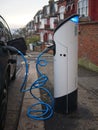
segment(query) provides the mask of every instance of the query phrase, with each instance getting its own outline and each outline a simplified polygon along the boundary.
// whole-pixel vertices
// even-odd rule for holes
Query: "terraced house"
[[[71,15],[76,13],[79,14],[79,63],[84,65],[84,66],[98,70],[98,0],[60,0],[56,1],[52,0],[49,0],[48,5],[45,5],[42,9],[38,11],[34,17],[34,29],[36,33],[40,35],[40,40],[44,46],[46,45],[53,40],[53,36],[54,30],[61,21],[67,17]]]

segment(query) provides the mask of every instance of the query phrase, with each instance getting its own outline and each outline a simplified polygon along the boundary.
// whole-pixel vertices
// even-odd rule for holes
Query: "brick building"
[[[38,11],[34,17],[35,25],[34,23],[35,29],[35,31],[40,34],[40,41],[44,44],[46,44],[53,39],[53,31],[56,27],[58,23],[59,23],[64,19],[69,16],[75,13],[78,13],[80,21],[79,22],[79,63],[89,68],[93,67],[93,69],[97,69],[98,71],[98,6],[98,0],[60,0],[56,1],[52,0],[49,0],[48,5],[45,5],[42,10]]]

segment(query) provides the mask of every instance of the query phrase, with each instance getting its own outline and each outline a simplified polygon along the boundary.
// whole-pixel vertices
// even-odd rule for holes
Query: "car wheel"
[[[4,81],[3,95],[3,97],[1,107],[2,112],[1,115],[0,129],[1,130],[5,129],[4,128],[6,118],[7,110],[8,94],[8,77],[7,75]]]

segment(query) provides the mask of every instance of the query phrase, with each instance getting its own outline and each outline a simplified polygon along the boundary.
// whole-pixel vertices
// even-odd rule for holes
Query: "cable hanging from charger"
[[[54,100],[51,93],[50,94],[49,90],[43,87],[46,83],[48,79],[48,77],[39,70],[39,66],[46,66],[47,64],[46,60],[41,59],[41,56],[48,51],[49,51],[49,48],[45,49],[42,53],[41,52],[37,58],[36,63],[36,68],[38,75],[39,78],[31,85],[30,89],[30,93],[32,96],[33,97],[38,101],[36,104],[31,105],[28,109],[27,113],[28,117],[38,120],[46,120],[52,117],[53,114]],[[51,104],[49,104],[45,102],[41,99],[37,97],[33,94],[33,89],[35,89],[38,88],[46,92],[48,95],[51,101]],[[43,109],[41,110],[36,110],[33,108],[37,106],[38,105],[42,105]],[[33,112],[34,113],[39,113],[35,115],[35,114],[33,116]]]
[[[31,96],[37,100],[37,103],[33,104],[28,108],[27,112],[27,116],[32,119],[39,120],[46,120],[52,117],[53,113],[54,101],[53,97],[49,90],[43,87],[46,83],[48,79],[48,77],[39,70],[39,66],[46,66],[47,64],[46,60],[41,59],[41,56],[45,53],[47,53],[51,48],[52,50],[52,46],[47,48],[42,52],[41,52],[37,58],[36,63],[36,68],[38,75],[38,79],[32,83],[32,84],[29,88],[25,88],[26,82],[27,82],[28,74],[28,64],[27,60],[23,54],[22,52],[15,48],[10,46],[5,47],[10,50],[8,51],[12,51],[21,55],[22,58],[25,63],[25,74],[24,79],[21,86],[20,91],[21,92],[30,92]],[[49,104],[45,102],[41,99],[37,97],[33,94],[33,90],[35,89],[40,89],[46,92],[49,97],[51,101],[51,103]],[[37,108],[35,107],[39,105],[42,105],[43,108],[39,110],[35,109]]]

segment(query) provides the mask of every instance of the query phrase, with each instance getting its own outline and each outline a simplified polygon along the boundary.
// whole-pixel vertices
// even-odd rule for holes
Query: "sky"
[[[43,8],[43,6],[48,5],[48,1],[50,0],[0,0],[0,15],[3,16],[6,21],[11,29],[20,28],[24,27],[29,21],[33,20],[34,15],[38,12],[37,11]]]

